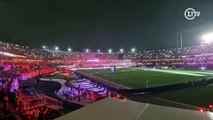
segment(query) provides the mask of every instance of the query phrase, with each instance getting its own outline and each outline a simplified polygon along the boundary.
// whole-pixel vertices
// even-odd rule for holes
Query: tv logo
[[[195,9],[191,8],[187,8],[184,13],[184,15],[187,20],[192,20],[196,18],[194,17],[199,17],[201,12],[199,11],[195,11]]]

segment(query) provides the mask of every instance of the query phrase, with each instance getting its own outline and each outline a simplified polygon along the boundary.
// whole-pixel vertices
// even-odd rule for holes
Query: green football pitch
[[[213,102],[213,86],[207,86],[209,87],[197,88],[190,88],[178,90],[165,92],[160,93],[156,94],[153,95],[155,96],[169,100],[182,103],[188,104],[196,106],[201,106],[206,107],[211,104],[212,106]]]
[[[172,84],[179,83],[196,80],[208,77],[208,78],[212,78],[213,76],[213,71],[191,70],[167,70],[151,69],[129,68],[127,69],[118,69],[116,73],[112,73],[110,69],[89,70],[85,70],[84,72],[103,78],[112,82],[126,86],[130,88],[142,88],[159,86]],[[153,95],[155,96],[173,101],[198,106],[206,106],[210,104],[213,104],[213,86],[207,86],[209,87],[199,88],[190,88],[179,90],[171,91],[155,94]]]
[[[85,70],[84,72],[100,77],[115,83],[118,84],[131,88],[140,88],[153,87],[165,85],[180,83],[186,82],[193,81],[207,77],[211,77],[213,76],[213,72],[209,71],[207,72],[199,70],[170,70],[150,69],[130,68],[127,68],[123,69],[119,69],[114,73],[111,72],[111,69],[103,69]]]

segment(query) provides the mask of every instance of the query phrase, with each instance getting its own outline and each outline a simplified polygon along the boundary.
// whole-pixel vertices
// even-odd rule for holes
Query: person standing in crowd
[[[40,112],[39,108],[35,108],[37,109],[33,109],[32,112],[32,119],[34,120],[38,120],[38,119]]]
[[[40,120],[45,120],[46,114],[48,110],[48,107],[46,106],[42,107],[41,106],[38,118]]]
[[[78,91],[78,101],[80,101],[80,92],[81,94],[80,89],[81,89],[79,84]]]

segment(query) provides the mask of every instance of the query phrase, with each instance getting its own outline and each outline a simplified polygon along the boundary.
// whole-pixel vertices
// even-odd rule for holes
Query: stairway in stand
[[[49,108],[56,110],[58,110],[63,109],[62,102],[56,99],[43,94],[36,94],[38,95],[30,96],[26,97],[25,100],[28,100],[29,105],[30,103],[30,108],[32,109],[41,107],[46,106]]]

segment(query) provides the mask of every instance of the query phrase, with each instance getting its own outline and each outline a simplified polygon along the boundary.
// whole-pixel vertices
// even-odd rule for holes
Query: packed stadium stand
[[[59,51],[43,49],[30,49],[27,45],[27,47],[9,43],[0,42],[0,56],[4,55],[5,57],[14,58],[19,58],[23,59],[30,58],[33,60],[49,60],[54,64],[73,64],[78,63],[78,67],[80,67],[86,65],[87,68],[90,65],[98,64],[99,63],[104,64],[106,65],[110,63],[130,63],[130,61],[123,61],[126,60],[130,60],[135,63],[140,63],[141,65],[148,66],[172,67],[176,68],[177,66],[178,68],[185,67],[207,67],[211,68],[213,63],[212,64],[213,54],[213,48],[211,44],[209,45],[202,45],[194,46],[179,48],[161,49],[151,50],[145,50],[134,52],[124,52],[126,53],[116,52],[109,53],[107,52],[79,52]],[[98,65],[95,66],[101,66],[100,64]]]
[[[56,110],[62,109],[63,107],[62,103],[56,99],[49,96],[43,94],[39,94],[32,88],[22,89],[27,83],[23,81],[31,81],[35,82],[34,78],[42,75],[52,73],[64,66],[72,66],[69,68],[78,69],[83,68],[110,67],[114,66],[121,67],[128,67],[132,66],[145,67],[151,67],[173,69],[179,68],[181,69],[190,68],[194,68],[211,69],[213,66],[213,49],[212,45],[205,45],[193,46],[181,48],[160,49],[154,50],[145,50],[134,52],[114,52],[110,53],[106,52],[80,52],[58,51],[43,49],[33,49],[27,46],[22,46],[15,44],[0,42],[0,111],[0,118],[32,119],[32,117],[38,118],[38,113],[42,113],[39,115],[44,117],[49,108]],[[97,85],[89,80],[82,82],[80,78],[79,78],[78,82],[72,83],[76,87],[72,89],[77,92],[81,90],[80,95],[85,94],[89,90],[78,89],[79,84],[84,85],[88,87],[88,89],[93,89],[97,90],[97,93],[101,94],[106,92],[105,88],[101,86]],[[65,90],[63,91],[58,91],[57,95],[58,94],[66,94],[70,91]],[[74,94],[69,94],[72,96]],[[69,99],[71,97],[68,95]]]

